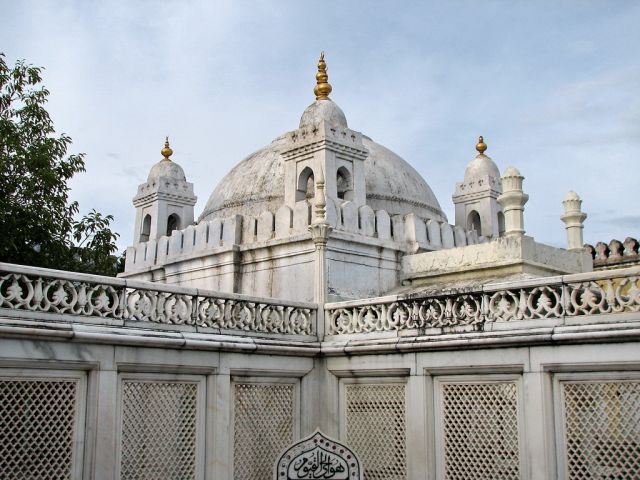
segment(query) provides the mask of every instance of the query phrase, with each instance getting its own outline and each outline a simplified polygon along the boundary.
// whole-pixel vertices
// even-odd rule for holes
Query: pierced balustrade
[[[105,318],[175,325],[186,325],[266,333],[312,335],[315,330],[315,308],[274,300],[269,303],[233,295],[215,294],[194,289],[184,293],[175,292],[171,287],[151,283],[143,287],[141,282],[135,282],[135,286],[130,286],[124,281],[107,277],[99,277],[4,264],[0,264],[0,308],[58,314]]]
[[[617,270],[604,277],[601,272],[586,280],[584,274],[564,276],[561,281],[540,278],[538,282],[530,282],[525,286],[485,287],[474,291],[454,292],[422,297],[398,298],[393,300],[372,298],[368,303],[361,301],[330,304],[326,306],[329,333],[334,335],[389,331],[480,325],[495,322],[504,322],[636,312],[640,311],[640,269],[636,267],[625,270]]]

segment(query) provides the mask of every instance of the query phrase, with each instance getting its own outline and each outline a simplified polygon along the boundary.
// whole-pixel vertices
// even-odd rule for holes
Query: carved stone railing
[[[507,322],[556,318],[640,312],[640,266],[613,271],[571,275],[484,286],[463,291],[451,291],[426,295],[412,295],[376,298],[325,305],[325,316],[328,324],[327,333],[333,335],[477,325],[495,322]]]
[[[315,335],[316,306],[312,304],[251,297],[243,295],[228,294],[156,283],[135,281],[0,263],[0,309],[122,320],[149,322],[173,325],[185,325],[265,333]]]

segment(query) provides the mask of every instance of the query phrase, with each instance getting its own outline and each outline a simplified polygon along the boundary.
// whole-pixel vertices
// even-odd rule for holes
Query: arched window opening
[[[353,200],[353,191],[352,187],[351,176],[348,170],[344,167],[340,167],[337,172],[337,195],[338,199],[345,200]]]
[[[470,230],[474,230],[479,234],[477,235],[481,235],[481,220],[479,215],[477,211],[473,210],[469,213],[467,221],[467,229]]]
[[[173,231],[175,230],[179,230],[180,228],[180,217],[176,214],[172,214],[168,216],[167,225],[167,236],[170,236]]]
[[[315,184],[314,175],[312,169],[306,166],[301,173],[298,179],[297,189],[296,194],[296,201],[308,200],[315,196]]]
[[[505,220],[503,212],[498,212],[497,216],[498,220],[498,227],[499,235],[500,237],[504,236],[505,230]]]
[[[148,214],[144,217],[142,225],[142,230],[140,234],[140,242],[146,242],[148,241],[150,237],[151,223],[151,215]]]

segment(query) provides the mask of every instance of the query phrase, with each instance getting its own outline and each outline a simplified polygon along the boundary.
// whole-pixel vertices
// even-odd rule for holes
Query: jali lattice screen
[[[197,433],[198,383],[124,380],[122,384],[122,426],[120,479],[125,480],[190,480],[196,477],[196,447]]]
[[[640,478],[640,381],[607,381],[605,382],[563,382],[562,387],[563,405],[564,411],[565,457],[567,479],[625,479]]]
[[[405,409],[405,384],[346,384],[345,410],[346,444],[355,451],[364,465],[364,475],[366,480],[400,480],[406,478],[406,432]]]
[[[479,383],[441,383],[441,390],[442,412],[441,410],[444,478],[448,480],[497,480],[520,479],[520,465],[518,411],[518,385],[514,382]]]
[[[234,480],[264,480],[273,477],[273,465],[281,451],[293,442],[295,389],[294,384],[235,383],[234,392]]]
[[[74,446],[76,432],[77,414],[78,380],[71,379],[59,380],[29,379],[18,380],[0,379],[0,477],[4,480],[58,480],[71,479],[73,474]]]

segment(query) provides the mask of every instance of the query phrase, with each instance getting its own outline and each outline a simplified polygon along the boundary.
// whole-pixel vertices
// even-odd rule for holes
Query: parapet
[[[201,222],[196,225],[191,225],[182,230],[174,230],[170,236],[163,236],[156,240],[151,240],[147,242],[142,242],[135,246],[128,247],[126,251],[125,273],[153,268],[190,255],[201,255],[207,252],[223,249],[229,249],[241,241],[242,216],[236,215],[225,219],[217,219]]]
[[[594,270],[601,270],[613,268],[624,268],[640,264],[639,243],[637,239],[630,237],[626,237],[624,242],[614,239],[607,244],[603,242],[596,243],[595,247],[589,244],[585,244],[584,247],[593,260]]]
[[[127,248],[125,268],[125,273],[154,269],[173,262],[225,251],[237,246],[254,246],[258,248],[272,242],[280,242],[299,237],[295,240],[310,238],[308,228],[315,218],[315,213],[310,202],[300,200],[293,209],[283,205],[274,213],[266,210],[256,217],[236,215],[227,218],[205,221],[172,232],[171,236],[165,236]],[[326,215],[327,221],[333,226],[335,231],[352,235],[351,239],[374,239],[386,243],[388,247],[407,253],[455,248],[485,242],[486,238],[478,237],[477,232],[432,219],[424,219],[414,214],[402,215],[391,215],[385,210],[374,210],[366,205],[358,208],[351,200],[338,204],[327,198]]]
[[[515,276],[540,277],[592,271],[592,261],[586,251],[570,251],[535,242],[531,236],[505,236],[486,243],[468,246],[444,252],[435,251],[404,256],[402,260],[402,279],[404,285],[431,285],[435,284],[484,281]]]

